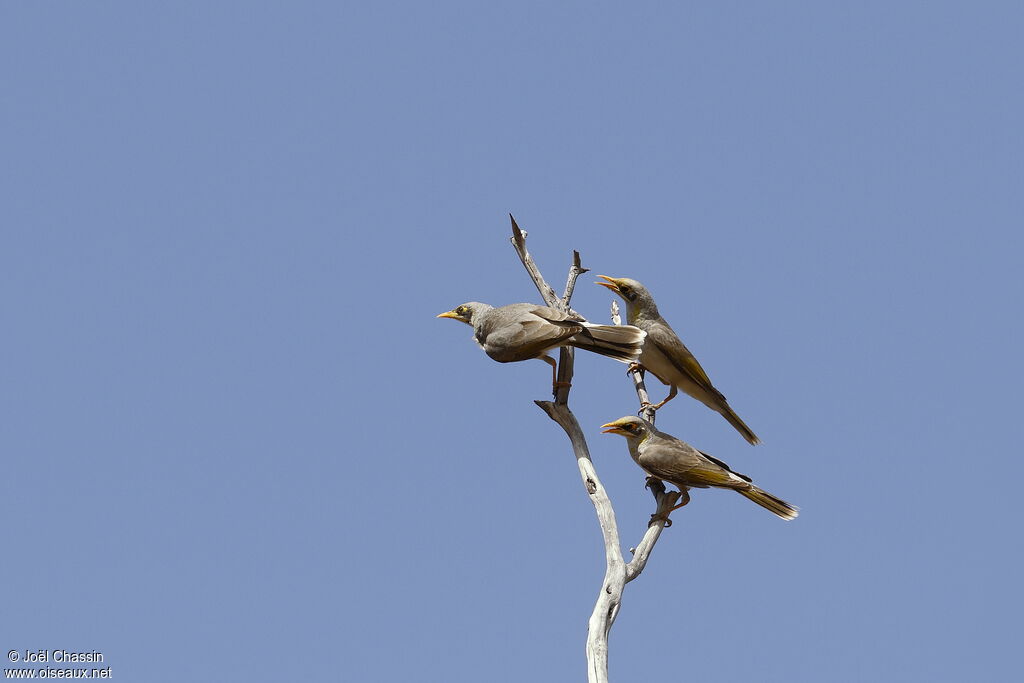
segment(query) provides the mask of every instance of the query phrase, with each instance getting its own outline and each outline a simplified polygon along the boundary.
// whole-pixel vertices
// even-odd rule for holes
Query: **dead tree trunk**
[[[632,559],[626,563],[622,552],[616,520],[612,504],[595,470],[583,431],[567,404],[573,372],[573,349],[564,346],[560,351],[557,373],[558,385],[554,401],[536,401],[537,405],[565,431],[570,440],[584,486],[595,508],[605,547],[606,571],[588,626],[586,649],[589,683],[608,683],[608,636],[620,608],[622,594],[626,584],[641,574],[663,529],[669,523],[655,520],[667,520],[667,514],[681,495],[677,491],[666,492],[663,482],[649,478],[648,484],[655,498],[656,510],[640,543],[632,550]],[[577,277],[588,270],[581,267],[579,253],[574,251],[564,295],[560,298],[544,279],[526,248],[526,233],[520,230],[512,216],[512,242],[523,264],[548,306],[566,312],[571,310],[569,305]],[[642,406],[648,403],[642,373],[636,370],[631,374]],[[646,411],[645,416],[650,422],[654,419],[654,411]],[[617,318],[617,307],[613,305],[613,317]]]

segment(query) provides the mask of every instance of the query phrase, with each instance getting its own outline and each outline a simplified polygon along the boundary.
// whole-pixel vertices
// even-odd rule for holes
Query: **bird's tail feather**
[[[740,418],[726,402],[716,408],[722,415],[750,444],[755,445],[760,444],[760,439]]]
[[[796,518],[799,513],[799,508],[763,490],[756,486],[751,485],[749,489],[735,489],[740,493],[751,500],[785,520],[791,520]]]
[[[602,325],[586,324],[583,331],[573,336],[570,341],[572,346],[610,357],[623,362],[635,362],[640,354],[646,333],[636,327],[628,325]]]

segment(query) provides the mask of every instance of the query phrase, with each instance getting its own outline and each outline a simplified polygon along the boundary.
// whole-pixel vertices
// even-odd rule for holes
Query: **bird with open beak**
[[[750,477],[732,471],[727,464],[668,434],[658,431],[650,422],[634,416],[626,416],[602,426],[602,433],[618,434],[625,437],[631,457],[647,474],[677,486],[683,495],[682,502],[667,512],[683,506],[689,502],[688,488],[721,488],[734,490],[785,520],[795,519],[798,515],[798,508],[754,485]]]
[[[647,333],[638,364],[653,374],[663,383],[670,386],[670,393],[665,399],[652,407],[655,411],[676,396],[679,389],[719,413],[751,444],[757,444],[761,441],[729,405],[724,395],[714,387],[709,377],[695,357],[683,343],[675,332],[661,316],[653,297],[647,289],[638,281],[627,278],[616,278],[600,275],[605,281],[595,283],[613,291],[625,301],[627,308],[627,322],[641,329]]]

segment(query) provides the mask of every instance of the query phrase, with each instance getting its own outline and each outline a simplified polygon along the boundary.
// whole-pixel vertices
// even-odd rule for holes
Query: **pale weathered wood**
[[[519,257],[545,302],[549,307],[562,308],[557,305],[557,295],[544,279],[526,247],[526,241],[527,233],[519,228],[513,216],[509,214],[512,227],[512,243]]]
[[[596,472],[583,431],[567,404],[573,370],[573,353],[570,347],[560,349],[557,379],[559,383],[554,401],[536,401],[537,405],[553,420],[561,426],[570,440],[583,484],[595,509],[605,546],[606,573],[589,621],[586,649],[589,683],[608,683],[608,635],[619,610],[624,586],[642,572],[664,527],[668,525],[666,514],[680,496],[679,492],[666,493],[663,483],[655,478],[648,482],[658,506],[646,533],[635,549],[632,560],[627,563],[623,557],[617,524],[611,501]],[[579,253],[575,251],[564,294],[560,300],[544,279],[526,248],[526,233],[520,229],[511,215],[512,227],[512,243],[524,266],[547,305],[571,313],[569,304],[578,276],[588,270],[581,267]],[[631,374],[642,404],[647,401],[642,372],[636,369]]]
[[[566,405],[548,401],[536,401],[537,405],[545,411],[549,417],[561,426],[570,439],[583,483],[597,515],[605,546],[606,572],[595,605],[588,623],[588,633],[586,648],[589,683],[608,683],[608,634],[619,606],[626,581],[626,565],[621,550],[616,520],[610,499],[597,474],[590,456],[585,437],[575,417]]]
[[[649,395],[645,387],[643,371],[634,365],[629,370],[639,400],[642,407],[640,413],[641,417],[654,424],[656,411],[653,408],[649,399]],[[611,304],[611,319],[614,325],[622,325],[619,306],[617,302],[613,300]]]
[[[626,583],[631,581],[640,575],[645,567],[651,551],[660,536],[662,529],[672,525],[667,514],[684,493],[676,491],[666,492],[664,482],[654,477],[648,477],[647,484],[655,499],[657,507],[647,531],[639,544],[630,550],[634,555],[627,567]],[[644,371],[636,367],[631,367],[630,373],[641,408],[640,415],[653,424],[657,414],[651,404],[644,382]],[[618,303],[613,300],[611,304],[611,319],[614,325],[622,325]],[[657,520],[664,520],[663,524]]]
[[[566,310],[569,310],[569,303],[574,290],[576,281],[579,275],[590,271],[581,266],[580,253],[574,249],[573,254],[573,262],[568,274],[567,283],[562,299],[562,303]]]
[[[663,481],[651,476],[648,481],[648,486],[651,490],[657,504],[657,508],[648,527],[647,531],[639,544],[631,550],[633,558],[626,567],[626,583],[630,582],[639,576],[644,569],[655,544],[660,536],[663,529],[671,525],[667,516],[682,494],[677,491],[666,492]],[[666,521],[657,521],[662,519]]]

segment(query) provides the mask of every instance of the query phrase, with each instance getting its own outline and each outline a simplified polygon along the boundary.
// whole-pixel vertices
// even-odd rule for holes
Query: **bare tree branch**
[[[575,417],[566,405],[545,401],[536,401],[537,405],[562,427],[570,439],[585,488],[595,508],[604,541],[606,560],[606,573],[588,624],[586,651],[588,670],[588,682],[593,683],[608,683],[608,636],[614,617],[617,613],[626,581],[626,565],[621,550],[616,520],[610,499],[597,474],[590,456],[585,437]]]
[[[628,563],[624,561],[615,515],[610,499],[595,470],[583,431],[567,404],[573,370],[573,350],[564,346],[560,351],[557,375],[558,385],[554,401],[536,401],[537,405],[553,420],[561,426],[570,439],[584,486],[596,512],[604,541],[606,558],[606,573],[588,624],[587,653],[589,683],[608,683],[608,635],[618,613],[625,584],[640,575],[664,527],[668,525],[667,514],[680,495],[676,492],[666,493],[663,483],[655,478],[649,482],[657,504],[657,509],[645,535],[634,551],[634,558]],[[569,304],[578,276],[588,271],[581,266],[579,253],[575,250],[564,294],[560,300],[543,277],[526,248],[526,233],[520,229],[510,213],[512,225],[512,243],[520,259],[547,305],[566,312],[572,312]],[[637,370],[632,373],[641,402],[647,399],[641,372]]]
[[[630,374],[640,402],[642,417],[652,423],[655,421],[655,411],[651,406],[649,399],[649,395],[644,384],[644,372],[635,365],[631,367]],[[611,319],[614,325],[622,325],[618,302],[613,300],[611,304]]]
[[[582,267],[579,252],[575,250],[573,252],[573,263],[569,271],[566,287],[562,299],[562,303],[567,311],[569,308],[569,303],[575,287],[576,280],[580,275],[590,270]]]
[[[649,400],[649,395],[646,389],[644,381],[644,371],[640,369],[634,368],[630,373],[641,408],[642,417],[648,421],[654,424],[656,413]]]
[[[642,573],[654,544],[660,536],[662,529],[672,525],[668,517],[669,512],[681,496],[688,495],[688,492],[678,491],[666,492],[663,481],[649,476],[647,485],[655,499],[658,508],[653,515],[647,532],[639,544],[630,551],[634,553],[633,559],[627,566],[627,584]],[[654,424],[656,412],[651,405],[644,381],[644,371],[634,366],[629,373],[634,384],[643,418]],[[613,324],[622,325],[618,303],[613,300],[611,304],[611,317]]]
[[[519,228],[513,216],[509,214],[512,227],[512,243],[519,257],[545,302],[548,306],[565,310],[559,305],[557,294],[544,279],[526,247],[526,241],[527,233]]]
[[[633,558],[626,567],[626,583],[630,582],[639,576],[643,571],[655,544],[660,536],[663,529],[671,524],[668,520],[668,513],[676,503],[682,494],[677,491],[666,492],[664,484],[661,480],[651,477],[648,481],[648,486],[651,490],[657,504],[657,507],[647,531],[639,544],[631,550]]]

